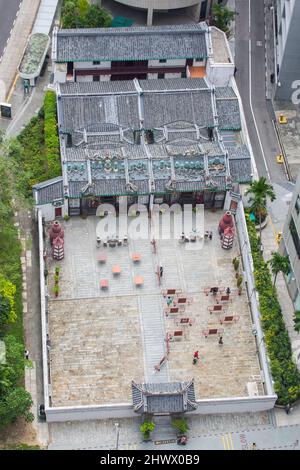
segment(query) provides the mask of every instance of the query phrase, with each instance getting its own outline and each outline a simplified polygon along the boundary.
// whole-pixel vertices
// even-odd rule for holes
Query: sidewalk
[[[1,63],[0,64],[0,74],[1,80],[4,83],[6,99],[9,99],[10,90],[15,79],[18,67],[23,55],[27,42],[29,36],[33,26],[38,10],[40,4],[40,0],[23,0],[11,35],[8,43]]]
[[[274,25],[275,19],[275,15],[274,0],[265,0],[265,52],[266,74],[266,98],[273,100],[275,95],[276,87],[275,79],[276,75],[276,50]],[[274,83],[271,82],[271,75],[274,74]]]

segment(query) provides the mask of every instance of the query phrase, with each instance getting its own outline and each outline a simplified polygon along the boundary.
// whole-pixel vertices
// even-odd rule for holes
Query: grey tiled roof
[[[61,113],[60,130],[70,132],[98,123],[111,123],[126,127],[139,128],[138,101],[137,95],[115,95],[103,96],[100,95],[96,96],[64,96],[60,99]]]
[[[144,127],[150,129],[154,127],[159,127],[178,121],[186,121],[191,123],[195,123],[200,126],[213,127],[214,125],[212,102],[210,90],[205,91],[181,92],[174,93],[170,92],[162,93],[148,93],[143,96],[144,108]]]
[[[245,144],[244,146],[238,147],[228,147],[230,173],[234,182],[245,183],[251,182],[252,178],[252,172],[253,172],[251,163],[251,159],[249,151]]]
[[[134,409],[138,412],[159,413],[179,413],[196,410],[197,406],[195,400],[194,384],[192,380],[191,382],[152,383],[140,384],[132,383],[132,396]]]
[[[171,78],[167,79],[162,79],[156,80],[152,79],[144,80],[139,80],[140,85],[143,91],[148,92],[146,91],[150,91],[175,90],[173,91],[185,89],[184,90],[208,89],[207,81],[203,78],[188,79],[190,80],[182,78]]]
[[[229,99],[222,99],[216,99],[216,104],[220,130],[241,130],[241,123],[239,106],[238,99],[231,98]]]
[[[78,94],[82,95],[86,94],[99,95],[121,93],[136,92],[136,88],[134,84],[133,80],[124,80],[120,81],[115,81],[83,82],[74,82],[62,83],[58,84],[59,92],[63,95],[71,95]]]
[[[199,24],[177,25],[168,26],[109,28],[87,29],[54,30],[53,44],[54,42],[54,53],[55,61],[61,62],[72,61],[91,61],[132,60],[188,58],[208,57],[205,34],[207,27],[204,22]]]
[[[33,191],[36,196],[36,204],[39,205],[50,203],[54,200],[63,198],[63,179],[61,175],[59,177],[51,179],[33,186]]]
[[[233,98],[237,98],[235,93],[233,89],[230,87],[216,87],[215,90],[216,98],[218,99]]]

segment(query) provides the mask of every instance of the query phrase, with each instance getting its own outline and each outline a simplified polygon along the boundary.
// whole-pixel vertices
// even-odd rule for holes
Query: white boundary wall
[[[242,201],[239,201],[236,215],[236,225],[244,269],[244,278],[251,307],[253,327],[257,332],[257,341],[261,370],[261,375],[265,385],[266,395],[254,397],[234,397],[197,400],[198,408],[190,414],[200,414],[232,413],[255,412],[273,409],[277,397],[274,392],[260,322],[260,316],[258,304],[258,295],[254,286],[253,266],[247,229]],[[88,420],[115,418],[131,418],[137,416],[131,403],[93,406],[50,407],[51,386],[48,373],[47,334],[47,319],[46,315],[47,303],[47,295],[44,276],[43,241],[42,213],[38,209],[39,248],[40,262],[41,315],[42,323],[43,378],[44,382],[44,399],[47,422],[58,422]]]

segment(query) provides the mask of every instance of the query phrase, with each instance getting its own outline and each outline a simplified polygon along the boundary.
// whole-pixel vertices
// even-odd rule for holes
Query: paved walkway
[[[19,13],[16,20],[15,25],[6,48],[6,50],[0,65],[0,76],[5,88],[5,96],[8,98],[10,90],[15,78],[18,67],[23,55],[29,35],[31,31],[39,8],[40,0],[23,0]]]

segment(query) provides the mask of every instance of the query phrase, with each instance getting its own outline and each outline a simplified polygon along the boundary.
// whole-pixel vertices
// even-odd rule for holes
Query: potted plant
[[[153,421],[145,420],[140,427],[140,430],[143,434],[143,440],[146,441],[150,440],[150,432],[152,432],[155,428],[155,423],[151,422]]]
[[[177,437],[187,436],[186,435],[189,428],[185,418],[174,418],[171,423],[174,428],[176,429],[177,433]]]
[[[237,279],[237,282],[238,294],[241,295],[242,287],[241,288],[243,280],[243,279],[242,275],[239,275]]]
[[[59,285],[57,284],[56,283],[53,290],[56,298],[57,296],[58,298],[59,290]]]
[[[239,268],[239,259],[235,257],[232,262],[234,267],[234,269],[236,272],[236,274]]]
[[[63,218],[64,218],[65,221],[67,221],[71,218],[70,217],[68,214],[65,214]]]
[[[55,269],[55,274],[58,275],[59,275],[60,271],[60,266],[56,266]]]
[[[54,277],[55,284],[58,284],[59,280],[59,275],[57,274],[55,274]]]

